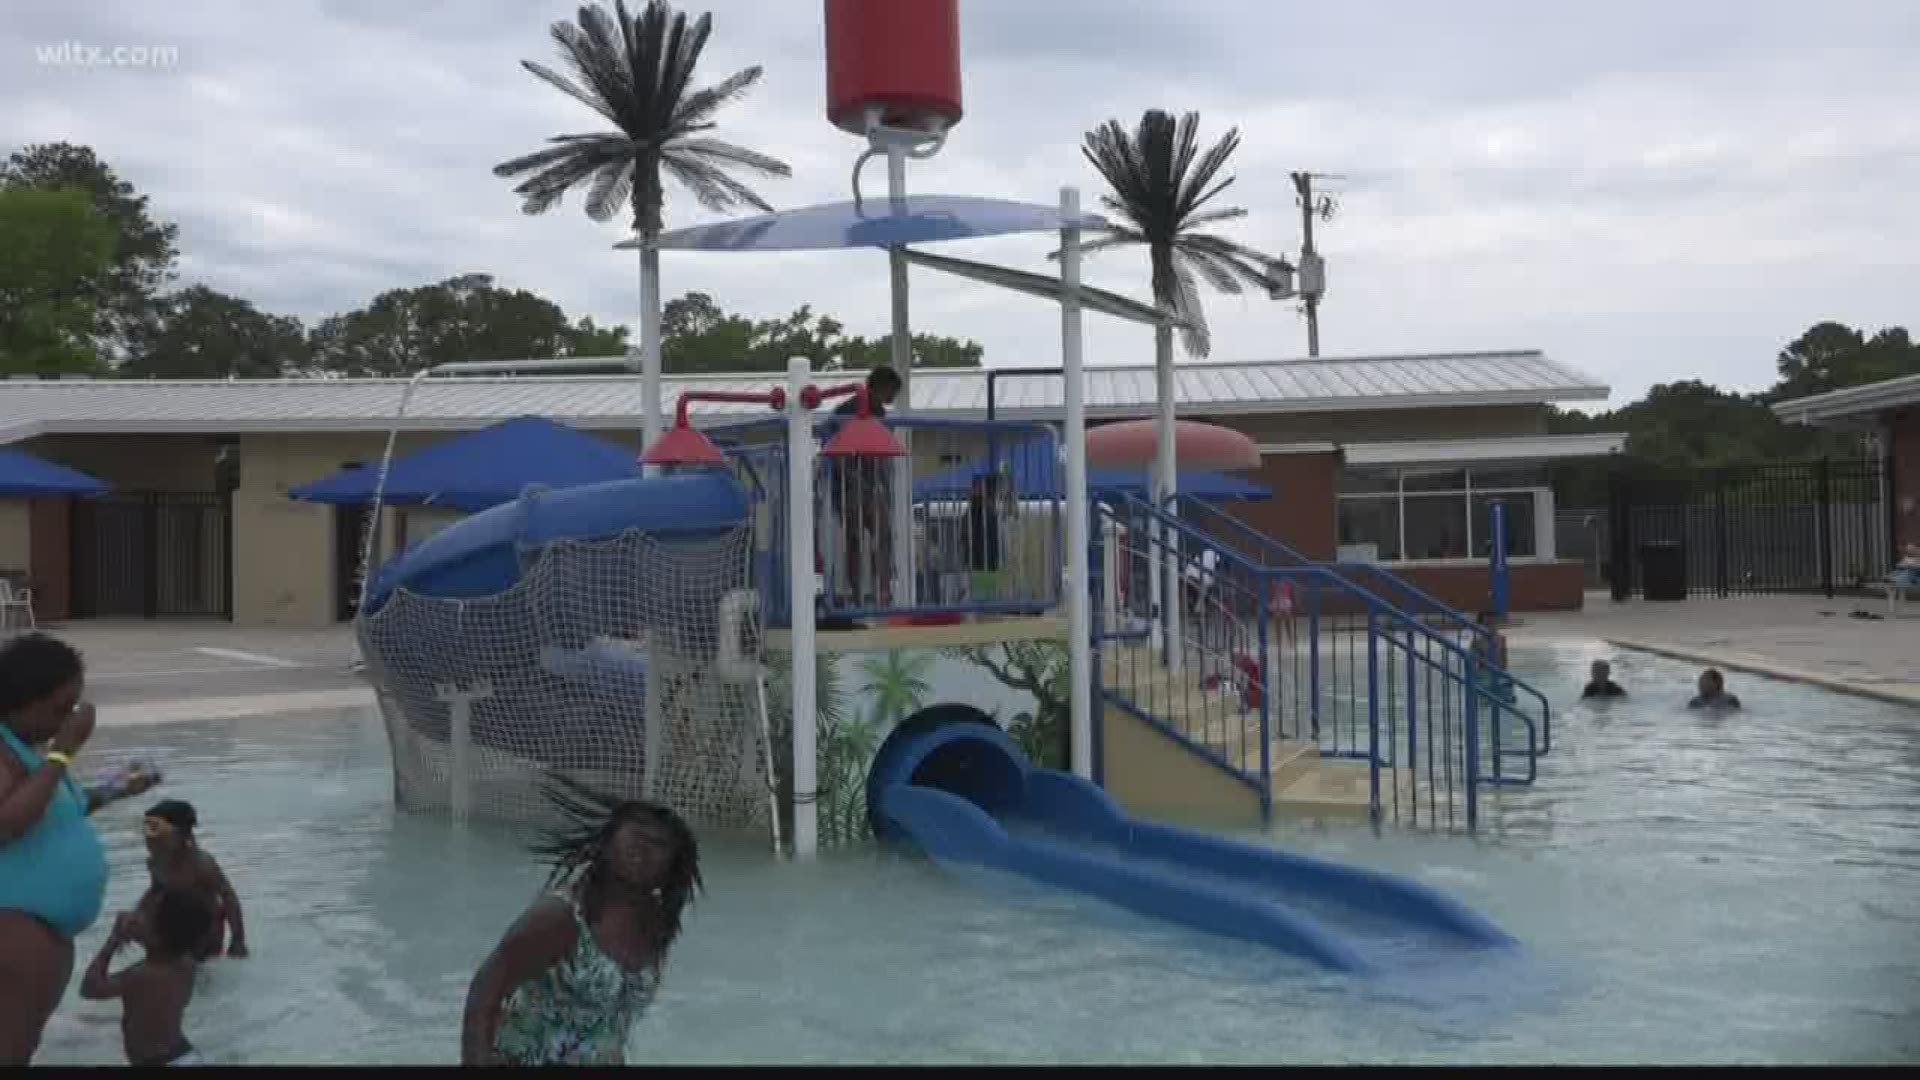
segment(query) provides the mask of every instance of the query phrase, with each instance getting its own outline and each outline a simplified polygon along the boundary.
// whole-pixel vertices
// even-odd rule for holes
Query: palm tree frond
[[[587,89],[583,88],[564,76],[534,61],[522,60],[522,67],[541,80],[581,102],[609,121],[618,124],[618,117],[606,102]]]
[[[764,212],[771,212],[773,207],[754,191],[714,166],[696,158],[683,157],[670,150],[661,156],[660,164],[675,180],[688,189],[703,206],[712,211],[725,212],[739,206],[749,206]]]
[[[586,198],[586,212],[594,221],[609,221],[617,211],[626,205],[631,195],[636,164],[630,156],[623,159],[606,162],[596,170]]]
[[[1198,285],[1192,273],[1184,266],[1174,265],[1172,272],[1175,282],[1175,301],[1172,308],[1183,320],[1180,330],[1183,345],[1190,355],[1200,358],[1209,356],[1211,343],[1210,332],[1200,300]]]
[[[762,67],[756,65],[737,72],[714,86],[697,91],[687,96],[680,104],[674,115],[675,125],[689,127],[705,122],[719,108],[744,96],[758,81],[763,73]]]
[[[737,166],[765,176],[782,178],[791,177],[791,166],[776,158],[717,139],[705,138],[683,138],[672,141],[667,149],[677,156],[689,156],[717,166],[722,163]]]
[[[1241,281],[1231,268],[1220,258],[1204,251],[1181,246],[1176,248],[1176,258],[1183,267],[1195,272],[1217,291],[1233,295],[1243,293]]]

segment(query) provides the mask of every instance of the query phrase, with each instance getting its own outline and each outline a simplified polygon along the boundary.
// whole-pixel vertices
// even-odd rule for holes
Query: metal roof
[[[1775,403],[1772,408],[1784,421],[1813,425],[1864,420],[1885,412],[1920,404],[1920,373]]]
[[[1534,351],[1182,364],[1174,371],[1178,409],[1182,416],[1220,416],[1604,400],[1609,388]],[[32,433],[214,433],[385,430],[391,427],[407,380],[389,379],[4,381],[0,383],[0,440]],[[636,376],[452,377],[423,381],[410,403],[403,429],[459,430],[531,413],[587,429],[636,428],[641,390]],[[1150,416],[1155,403],[1152,365],[1088,367],[1085,402],[1090,419]],[[914,412],[957,417],[984,416],[987,369],[916,369],[912,382]],[[1059,378],[999,379],[995,407],[1007,419],[1052,416],[1063,406]],[[686,389],[760,389],[782,377],[773,373],[668,377],[664,391],[667,402]],[[763,412],[762,406],[698,402],[691,411],[698,417],[735,417]],[[860,377],[855,373],[821,373],[825,384]]]
[[[1344,462],[1351,467],[1374,468],[1394,466],[1440,465],[1460,466],[1527,463],[1609,455],[1623,449],[1628,436],[1623,433],[1593,433],[1585,434],[1350,443],[1343,446]]]

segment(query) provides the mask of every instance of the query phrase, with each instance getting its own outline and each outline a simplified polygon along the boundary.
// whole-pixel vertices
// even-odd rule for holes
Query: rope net
[[[514,822],[546,822],[550,812],[542,794],[544,776],[557,773],[618,798],[648,798],[670,806],[698,826],[743,829],[768,826],[770,783],[759,680],[759,618],[749,574],[752,534],[744,526],[717,537],[691,540],[630,531],[606,540],[564,540],[521,551],[519,581],[501,593],[474,599],[437,598],[401,591],[358,623],[359,639],[391,743],[397,801],[403,808]],[[649,731],[650,712],[661,720]]]

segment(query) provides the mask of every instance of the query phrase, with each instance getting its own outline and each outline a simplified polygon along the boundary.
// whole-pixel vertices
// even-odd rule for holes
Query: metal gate
[[[1688,594],[1721,596],[1789,592],[1834,594],[1837,589],[1857,589],[1884,575],[1893,564],[1893,517],[1889,495],[1891,461],[1873,458],[1686,469],[1634,464],[1616,470],[1611,476],[1610,504],[1604,516],[1609,534],[1609,582],[1616,599],[1643,592],[1643,561],[1649,545],[1678,546]]]
[[[213,493],[118,492],[76,501],[72,533],[73,606],[76,617],[168,618],[173,617],[231,618],[231,503],[229,495]]]

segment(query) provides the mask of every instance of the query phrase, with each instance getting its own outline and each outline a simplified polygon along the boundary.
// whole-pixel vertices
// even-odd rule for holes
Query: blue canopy
[[[539,416],[522,416],[442,441],[391,460],[383,502],[396,505],[441,505],[471,513],[517,499],[529,485],[538,484],[557,489],[640,476],[636,452]],[[377,463],[346,468],[322,479],[289,489],[292,498],[324,503],[354,505],[373,502],[380,475]]]
[[[662,249],[721,251],[825,250],[901,245],[1022,233],[1056,232],[1065,224],[1058,207],[968,196],[921,195],[908,197],[898,204],[884,196],[853,202],[837,202],[686,228],[663,234],[657,244]],[[1100,215],[1083,213],[1076,224],[1089,230],[1107,224]],[[615,245],[623,249],[638,246],[637,239]]]
[[[915,501],[934,499],[965,499],[974,481],[999,470],[1013,482],[1015,497],[1025,499],[1063,499],[1064,467],[1057,459],[1054,440],[1044,438],[1013,439],[976,459],[920,479],[914,486]],[[1240,499],[1261,500],[1272,498],[1272,489],[1216,470],[1193,470],[1177,473],[1178,491],[1205,500]],[[1088,487],[1091,494],[1128,494],[1143,498],[1150,497],[1149,470],[1141,468],[1088,467]]]
[[[0,447],[0,497],[88,496],[101,494],[107,490],[106,484],[81,472],[34,456],[14,448]]]

